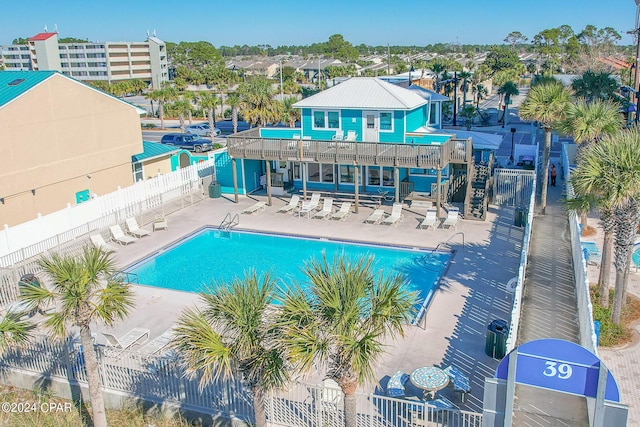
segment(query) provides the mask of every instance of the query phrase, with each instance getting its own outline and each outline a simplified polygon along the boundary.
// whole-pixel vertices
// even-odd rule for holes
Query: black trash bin
[[[508,330],[507,323],[503,320],[495,319],[488,326],[487,331],[485,349],[485,353],[489,356],[496,359],[500,359],[504,357],[506,353],[506,342],[508,334]]]
[[[527,222],[528,210],[526,206],[521,206],[515,209],[514,220],[514,226],[520,227],[524,227],[525,226]]]
[[[221,184],[212,182],[209,186],[209,197],[212,198],[220,198],[221,196]]]

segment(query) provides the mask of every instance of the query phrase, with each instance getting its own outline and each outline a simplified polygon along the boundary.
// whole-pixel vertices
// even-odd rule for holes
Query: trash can
[[[524,227],[526,225],[527,221],[528,211],[527,207],[523,206],[521,206],[515,209],[514,220],[514,226],[520,227]]]
[[[487,331],[485,349],[485,353],[489,356],[496,359],[502,359],[506,353],[506,342],[508,334],[508,330],[507,323],[503,320],[496,319],[492,321],[488,326]]]
[[[212,182],[209,186],[209,197],[212,198],[220,198],[221,196],[221,184]]]

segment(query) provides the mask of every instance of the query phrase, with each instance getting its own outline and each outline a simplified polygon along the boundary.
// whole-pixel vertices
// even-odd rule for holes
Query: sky
[[[438,0],[411,1],[375,0],[326,0],[322,1],[266,0],[218,1],[213,0],[167,1],[112,0],[97,2],[70,0],[31,0],[14,2],[0,14],[0,45],[10,44],[17,37],[30,37],[40,32],[57,30],[60,37],[74,37],[96,42],[115,41],[145,41],[147,31],[165,41],[207,41],[216,46],[251,45],[266,44],[276,47],[280,45],[307,45],[328,40],[330,35],[338,33],[354,45],[410,45],[423,46],[438,43],[479,44],[502,44],[505,37],[512,31],[519,31],[531,40],[539,31],[568,24],[578,33],[587,25],[594,25],[598,28],[612,27],[624,37],[619,44],[634,44],[633,37],[625,33],[635,27],[636,7],[634,0],[458,0],[454,2]]]

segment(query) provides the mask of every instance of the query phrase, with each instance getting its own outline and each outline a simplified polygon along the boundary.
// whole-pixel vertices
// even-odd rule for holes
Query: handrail
[[[227,231],[231,228],[239,224],[239,214],[236,214],[232,217],[230,212],[225,215],[225,216],[223,220],[220,224],[218,228],[218,229]]]

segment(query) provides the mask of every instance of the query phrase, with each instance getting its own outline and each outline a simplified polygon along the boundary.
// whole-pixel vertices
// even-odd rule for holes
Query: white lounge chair
[[[280,208],[277,212],[282,213],[290,213],[296,209],[297,208],[300,201],[300,196],[296,194],[293,194],[288,204]]]
[[[112,246],[106,243],[102,235],[101,234],[97,234],[95,235],[91,235],[90,238],[91,241],[94,246],[106,252],[109,252],[114,251],[117,249]]]
[[[344,140],[344,131],[342,130],[337,130],[335,134],[332,138],[332,140],[336,141],[340,141]]]
[[[153,225],[153,229],[154,231],[161,230],[165,230],[168,228],[168,224],[166,218],[162,215],[156,215],[154,219]]]
[[[352,203],[350,202],[343,202],[339,210],[332,215],[331,214],[331,219],[334,220],[345,220],[351,213],[351,209]]]
[[[424,228],[435,229],[438,224],[438,221],[437,212],[436,208],[428,208],[424,219],[420,225],[420,228]]]
[[[132,218],[127,218],[125,221],[126,226],[129,233],[130,234],[136,237],[143,237],[151,234],[151,232],[145,229],[139,227],[137,222],[135,218],[131,217]]]
[[[307,202],[302,201],[302,205],[299,212],[299,216],[305,215],[310,216],[311,213],[315,211],[318,207],[320,199],[320,193],[313,193],[310,200]]]
[[[136,327],[130,330],[125,334],[119,338],[112,334],[103,332],[102,334],[105,338],[107,342],[107,345],[113,349],[123,351],[128,349],[140,341],[144,338],[144,340],[140,344],[144,343],[148,340],[150,332],[148,329]]]
[[[374,211],[365,221],[366,223],[377,224],[381,221],[384,216],[385,212],[382,208],[381,208],[374,210]]]
[[[171,343],[173,336],[173,327],[164,332],[159,336],[155,338],[149,342],[143,347],[139,350],[142,352],[149,355],[153,355],[160,352]]]
[[[125,234],[120,226],[116,224],[116,225],[110,227],[111,234],[113,239],[114,240],[122,245],[126,245],[134,242],[138,239],[136,237],[125,235]]]
[[[459,214],[459,209],[457,208],[450,208],[448,211],[447,216],[443,222],[442,225],[443,228],[451,228],[456,229],[457,227],[458,220]]]
[[[313,216],[313,218],[322,219],[327,219],[329,215],[331,215],[333,211],[333,198],[325,198],[324,200],[323,207],[322,209],[316,212]]]
[[[354,131],[350,130],[349,132],[348,130],[346,137],[345,136],[345,141],[356,141],[357,137],[357,133]]]
[[[245,214],[251,214],[256,213],[262,210],[266,209],[267,204],[268,203],[260,201],[262,202],[258,202],[251,206],[247,208],[242,212]]]
[[[394,203],[393,205],[392,212],[389,216],[382,221],[383,224],[390,225],[396,225],[403,219],[402,208],[404,206],[400,203]]]

